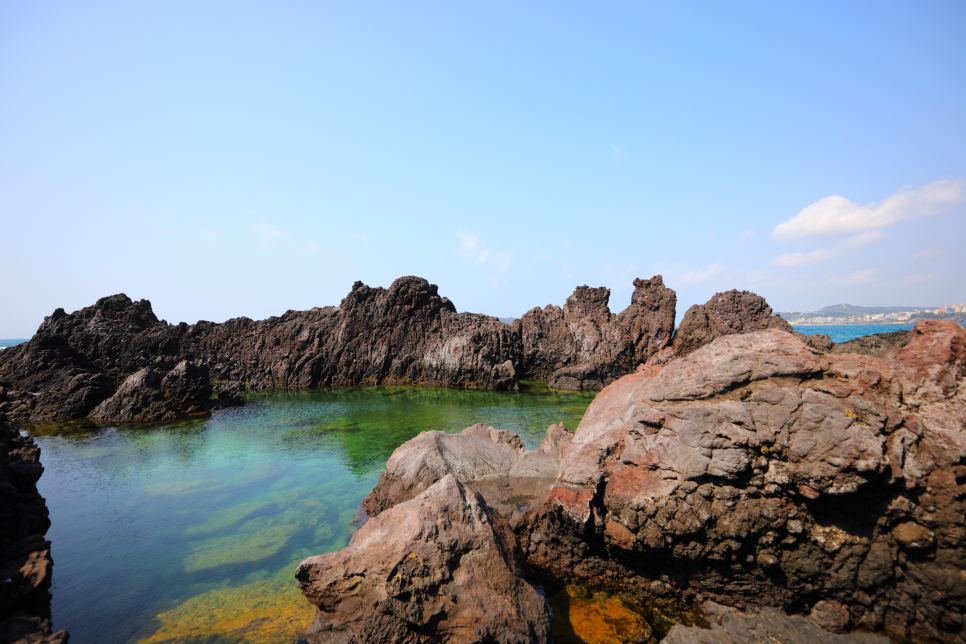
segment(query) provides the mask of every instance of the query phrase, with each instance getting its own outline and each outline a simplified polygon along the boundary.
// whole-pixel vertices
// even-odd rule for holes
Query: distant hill
[[[928,309],[936,309],[938,306],[903,306],[881,307],[865,307],[846,304],[837,304],[824,307],[815,313],[818,315],[841,316],[886,313],[894,313],[918,310],[922,311]]]

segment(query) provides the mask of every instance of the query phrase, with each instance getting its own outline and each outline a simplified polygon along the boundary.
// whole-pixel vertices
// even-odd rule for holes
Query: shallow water
[[[901,330],[909,330],[914,327],[914,323],[903,323],[901,324],[849,324],[827,325],[792,325],[795,330],[806,335],[817,334],[828,334],[833,342],[840,343],[866,335],[895,332]]]
[[[294,568],[304,557],[343,548],[351,533],[351,523],[361,501],[375,483],[389,455],[400,444],[424,430],[458,431],[478,421],[518,433],[530,449],[540,443],[549,424],[562,421],[573,430],[594,395],[477,392],[423,388],[385,388],[256,394],[245,407],[217,412],[208,419],[142,428],[88,428],[72,426],[34,430],[46,470],[39,485],[50,510],[54,561],[53,626],[70,630],[72,644],[173,643],[297,642],[313,614],[294,583]]]

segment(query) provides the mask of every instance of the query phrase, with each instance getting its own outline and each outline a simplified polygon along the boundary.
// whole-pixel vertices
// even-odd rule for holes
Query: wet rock
[[[413,498],[449,474],[484,496],[488,506],[498,511],[515,527],[520,527],[527,512],[541,504],[558,475],[559,459],[573,436],[561,423],[549,426],[545,438],[538,449],[528,451],[518,436],[509,432],[478,424],[465,429],[457,435],[436,431],[424,432],[403,444],[393,452],[376,486],[363,502],[370,516],[375,516],[398,504]]]
[[[39,462],[40,451],[33,441],[8,425],[4,416],[0,413],[0,642],[28,642],[61,644],[67,641],[67,632],[51,633],[49,592],[53,562],[50,553],[50,542],[45,540],[44,536],[50,524],[44,498],[37,492],[36,483],[44,469]]]
[[[682,358],[717,338],[728,335],[774,329],[794,333],[793,329],[788,322],[773,312],[764,298],[748,291],[733,290],[715,294],[705,305],[694,305],[688,309],[674,337],[673,347],[676,355]]]
[[[481,497],[449,474],[419,494],[374,517],[355,533],[348,547],[337,552],[311,557],[300,564],[296,576],[305,597],[319,609],[306,636],[310,644],[341,644],[377,642],[438,643],[453,644],[487,642],[495,644],[525,644],[549,642],[550,616],[545,600],[521,578],[518,560],[521,555],[512,532],[500,514],[489,509]]]
[[[207,411],[212,389],[208,369],[183,360],[165,375],[149,367],[129,376],[113,395],[95,408],[89,415],[93,419],[104,422],[123,423],[147,423],[167,421]]]
[[[819,353],[789,333],[773,330],[724,336],[655,372],[646,370],[620,378],[596,396],[561,460],[560,473],[545,503],[528,518],[523,537],[532,562],[560,573],[665,582],[682,596],[699,595],[735,606],[767,603],[822,615],[830,605],[845,607],[854,629],[887,630],[892,636],[963,643],[966,600],[966,330],[952,323],[919,322],[908,344],[880,356]]]
[[[763,642],[780,642],[784,644],[889,644],[889,638],[864,633],[836,634],[824,630],[813,622],[800,616],[791,616],[778,609],[765,607],[754,607],[745,612],[707,601],[702,607],[709,618],[709,628],[691,627],[676,624],[663,640],[662,644],[757,644]]]

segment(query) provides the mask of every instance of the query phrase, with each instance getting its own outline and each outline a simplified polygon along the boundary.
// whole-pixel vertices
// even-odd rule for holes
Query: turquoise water
[[[302,558],[344,547],[361,500],[375,484],[387,458],[398,445],[426,429],[457,431],[478,421],[518,433],[532,449],[543,438],[547,425],[561,421],[574,430],[593,394],[500,393],[408,388],[386,388],[256,394],[245,407],[217,412],[208,419],[142,428],[95,428],[79,425],[33,429],[46,469],[39,486],[49,505],[52,526],[49,532],[54,560],[53,626],[70,630],[72,644],[169,643],[190,644],[296,642],[311,618],[311,610],[294,585],[294,568]]]
[[[812,334],[828,334],[833,342],[840,343],[866,335],[892,332],[900,330],[911,330],[915,323],[905,323],[903,324],[876,324],[822,325],[792,325],[795,330],[807,335]]]
[[[0,350],[9,347],[15,346],[28,341],[27,339],[0,339]]]

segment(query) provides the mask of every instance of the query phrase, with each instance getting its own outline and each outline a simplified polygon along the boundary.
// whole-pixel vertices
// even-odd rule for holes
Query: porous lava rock
[[[562,308],[554,305],[533,309],[514,322],[522,340],[523,350],[521,371],[529,378],[537,380],[550,380],[558,370],[583,365],[589,365],[604,377],[610,379],[629,373],[655,353],[669,344],[674,330],[676,293],[664,285],[662,276],[658,275],[648,280],[636,279],[630,305],[619,314],[612,314],[608,306],[610,291],[606,288],[578,287]],[[558,386],[571,382],[557,377]],[[590,384],[589,379],[581,379],[579,384]]]
[[[543,507],[530,518],[526,543],[531,563],[564,573],[651,583],[684,597],[710,599],[738,607],[763,603],[821,615],[820,601],[841,606],[845,628],[883,629],[893,636],[963,643],[966,583],[966,330],[954,323],[931,321],[917,324],[907,345],[881,355],[821,354],[788,333],[775,330],[724,336],[655,372],[629,374],[604,389],[591,404],[561,462],[558,480]]]
[[[608,379],[596,365],[588,363],[569,367],[563,367],[553,372],[548,383],[549,388],[574,391],[590,391],[602,389],[607,383]]]
[[[31,438],[22,435],[7,423],[4,415],[0,413],[0,641],[4,644],[19,642],[42,644],[65,644],[69,638],[66,631],[51,632],[49,587],[53,562],[50,553],[51,543],[44,538],[50,524],[45,500],[37,491],[36,484],[44,470],[39,461],[40,450]]]
[[[705,304],[692,306],[686,312],[680,326],[674,334],[673,347],[676,356],[683,357],[721,336],[773,329],[794,333],[793,329],[788,322],[773,312],[763,297],[748,291],[731,290],[723,293],[717,293]]]
[[[375,516],[398,504],[415,497],[449,474],[483,495],[488,506],[500,512],[515,529],[521,526],[528,511],[542,502],[558,476],[560,457],[574,435],[560,423],[548,427],[546,436],[537,449],[527,450],[518,435],[480,424],[469,427],[457,434],[438,431],[423,432],[394,450],[376,486],[363,501],[369,516]]]
[[[209,410],[209,402],[213,391],[207,367],[199,366],[185,360],[181,362],[165,375],[149,367],[144,368],[128,377],[111,397],[104,401],[89,414],[90,418],[104,422],[127,423],[148,423],[172,420],[193,414],[200,414]]]
[[[844,342],[835,344],[828,351],[841,354],[849,353],[878,356],[893,348],[900,348],[906,346],[912,338],[912,331],[906,330],[866,335]]]
[[[785,614],[782,610],[771,607],[750,607],[746,612],[712,602],[706,602],[701,606],[709,624],[709,628],[676,624],[663,639],[661,644],[756,644],[768,642],[787,644],[891,644],[888,638],[867,633],[836,634],[801,616]]]
[[[449,474],[414,497],[375,516],[354,534],[348,547],[337,552],[311,557],[301,563],[295,576],[304,595],[318,609],[306,636],[309,644],[355,644],[385,642],[412,644],[537,644],[549,642],[550,616],[546,601],[521,576],[519,561],[522,554],[504,517],[488,508],[483,498]]]

